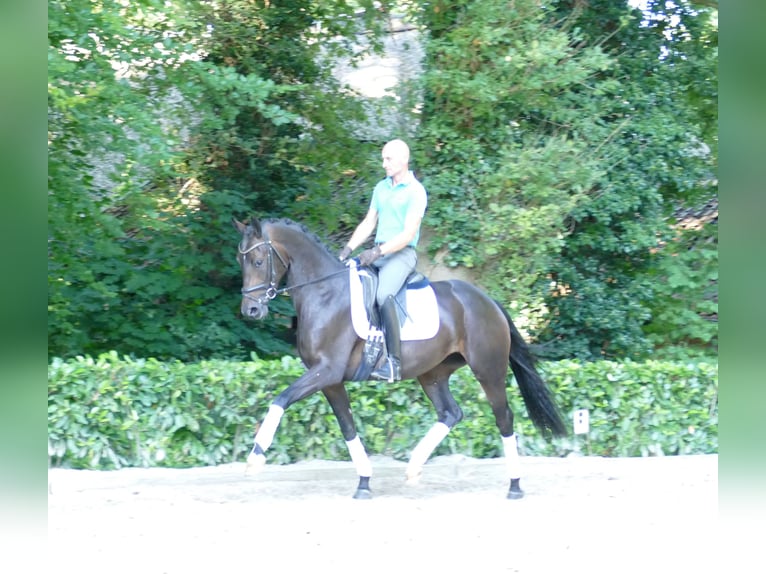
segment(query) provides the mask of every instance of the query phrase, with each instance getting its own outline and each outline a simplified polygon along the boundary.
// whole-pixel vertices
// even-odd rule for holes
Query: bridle
[[[279,295],[301,287],[317,283],[338,275],[343,274],[348,272],[346,266],[341,270],[301,284],[278,288],[278,281],[274,264],[274,254],[276,256],[284,268],[286,273],[289,268],[289,264],[272,243],[272,241],[267,238],[263,241],[256,243],[244,250],[238,245],[238,251],[243,257],[250,252],[257,248],[265,245],[268,247],[267,258],[267,274],[269,277],[269,283],[262,283],[254,286],[240,289],[243,297],[259,304],[260,305],[267,304]],[[249,294],[259,290],[265,290],[263,294],[257,299]]]
[[[264,245],[268,246],[267,259],[267,274],[269,277],[269,283],[262,283],[252,287],[242,288],[241,292],[244,297],[253,301],[259,304],[266,304],[280,294],[286,292],[291,288],[278,289],[278,281],[273,260],[274,253],[287,272],[289,265],[274,246],[271,240],[267,240],[256,243],[244,250],[238,245],[238,251],[243,257],[255,249]],[[250,295],[252,292],[265,289],[264,294],[257,298]]]

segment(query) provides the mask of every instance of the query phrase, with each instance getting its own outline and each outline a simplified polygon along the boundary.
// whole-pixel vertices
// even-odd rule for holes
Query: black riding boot
[[[389,382],[397,381],[401,379],[401,366],[400,359],[401,353],[400,326],[396,308],[396,304],[393,296],[388,296],[384,302],[380,310],[384,327],[384,331],[387,350],[387,358],[385,363],[378,369],[371,373],[371,377],[375,379],[385,380]]]

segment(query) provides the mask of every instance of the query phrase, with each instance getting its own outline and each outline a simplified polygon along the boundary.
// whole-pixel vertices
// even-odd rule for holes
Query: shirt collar
[[[414,175],[412,170],[409,170],[406,175],[403,181],[398,184],[394,184],[393,177],[387,177],[389,184],[391,188],[395,188],[400,186],[405,187],[409,185],[414,179]]]

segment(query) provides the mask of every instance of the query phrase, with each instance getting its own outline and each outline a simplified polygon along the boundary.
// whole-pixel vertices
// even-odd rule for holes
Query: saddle
[[[361,284],[363,303],[368,320],[371,325],[380,326],[380,320],[379,309],[376,300],[376,296],[379,279],[377,269],[373,267],[358,268],[357,272]],[[406,319],[411,317],[407,311],[407,291],[410,289],[421,289],[430,286],[428,279],[421,273],[417,271],[413,271],[407,278],[395,297],[396,307],[400,325],[403,326]]]
[[[378,281],[377,269],[370,267],[359,267],[353,261],[349,266],[351,293],[351,307],[352,321],[357,335],[366,340],[362,360],[352,380],[366,380],[385,350],[384,338],[380,326],[381,322],[376,300]],[[422,340],[432,338],[438,332],[439,324],[438,307],[435,294],[429,280],[420,272],[412,271],[395,297],[397,315],[400,321],[402,341]]]

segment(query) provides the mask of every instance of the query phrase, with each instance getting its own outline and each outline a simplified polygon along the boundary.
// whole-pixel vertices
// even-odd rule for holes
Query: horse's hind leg
[[[437,412],[438,422],[433,425],[413,450],[406,471],[407,482],[414,484],[419,480],[424,465],[430,456],[451,430],[463,417],[463,413],[450,392],[448,384],[450,376],[458,366],[443,364],[417,378],[424,391],[433,404]]]
[[[343,384],[337,384],[322,390],[329,403],[335,415],[346,443],[350,456],[359,476],[359,483],[354,498],[359,499],[368,499],[372,497],[369,483],[372,473],[372,466],[364,447],[358,435],[352,416],[348,394]]]
[[[521,466],[516,437],[513,430],[514,417],[509,405],[506,391],[505,370],[504,366],[502,375],[489,369],[475,369],[474,374],[479,381],[491,406],[501,436],[505,457],[507,473],[510,480],[510,485],[507,498],[512,499],[522,498],[524,494],[520,487]]]

